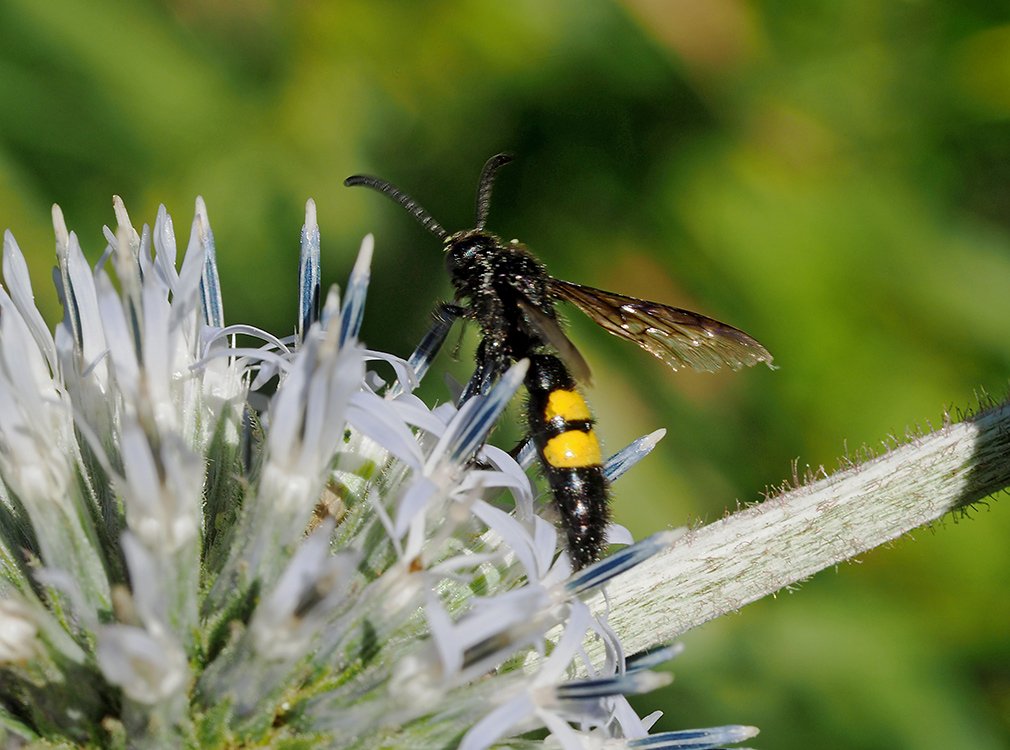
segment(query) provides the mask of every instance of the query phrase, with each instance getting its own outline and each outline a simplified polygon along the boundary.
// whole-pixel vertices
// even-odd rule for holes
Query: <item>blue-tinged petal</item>
[[[439,306],[435,311],[431,325],[419,344],[408,360],[413,376],[407,381],[401,380],[396,387],[411,390],[424,378],[434,358],[440,350],[453,324],[458,316],[456,306]]]
[[[67,266],[67,260],[69,253],[69,234],[61,208],[58,204],[53,204],[51,211],[56,244],[57,267],[54,271],[54,280],[61,303],[64,309],[64,319],[62,328],[69,332],[74,352],[79,351],[81,335],[80,325],[75,297],[70,282]]]
[[[200,287],[200,291],[203,308],[204,318],[207,325],[217,328],[224,326],[223,304],[219,276],[216,261],[216,252],[214,238],[210,225],[205,203],[202,197],[197,197],[195,206],[194,233],[198,243],[203,248],[203,266]]]
[[[683,644],[678,642],[670,645],[660,646],[628,656],[625,661],[625,670],[634,671],[641,669],[653,669],[670,661],[683,652]]]
[[[306,201],[305,220],[301,233],[299,269],[299,297],[298,302],[299,316],[296,331],[297,342],[301,342],[312,325],[319,318],[321,273],[320,268],[320,231],[317,220],[315,202],[311,199]]]
[[[374,247],[374,238],[370,233],[362,241],[357,259],[348,282],[344,303],[341,312],[341,319],[339,344],[342,349],[348,342],[357,339],[363,317],[370,274],[370,268]]]
[[[683,534],[682,530],[674,530],[654,534],[607,557],[585,568],[567,582],[566,588],[573,595],[577,595],[600,586],[620,574],[632,568],[668,547]]]
[[[659,733],[628,741],[628,747],[652,750],[714,750],[724,745],[738,743],[754,737],[760,732],[756,727],[741,725],[728,725],[720,727],[676,731]]]
[[[142,237],[133,226],[123,201],[118,195],[113,195],[114,214],[117,220],[117,227],[114,233],[105,228],[107,237],[111,234],[110,243],[116,250],[116,273],[124,287],[124,296],[136,297],[145,273],[150,271],[151,261],[149,254],[144,259],[142,247],[149,253],[149,233],[146,248]]]
[[[143,316],[142,331],[144,345],[141,350],[145,381],[150,408],[161,426],[178,428],[177,420],[188,415],[178,415],[179,405],[173,401],[173,387],[180,387],[179,375],[190,362],[179,362],[178,358],[183,356],[177,334],[172,329],[172,309],[168,296],[168,290],[151,279],[140,289],[140,308]]]
[[[451,465],[458,465],[470,459],[483,442],[523,381],[529,362],[524,359],[513,365],[486,395],[473,397],[461,406],[456,416],[432,453],[428,461],[429,465],[445,460]]]
[[[558,699],[576,701],[595,700],[616,695],[629,695],[649,692],[667,685],[673,680],[672,675],[644,670],[613,675],[608,677],[568,682],[558,686],[555,691]]]
[[[625,473],[643,458],[649,454],[666,433],[666,429],[660,429],[638,439],[605,461],[604,472],[608,482],[613,482]]]

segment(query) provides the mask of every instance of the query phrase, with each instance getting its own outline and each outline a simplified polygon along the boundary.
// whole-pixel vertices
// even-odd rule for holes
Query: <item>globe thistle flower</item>
[[[320,294],[320,238],[313,202],[307,204],[299,270],[299,314],[290,337],[226,322],[207,210],[199,198],[188,244],[180,264],[172,220],[162,206],[152,227],[136,232],[121,201],[115,199],[116,230],[105,230],[109,246],[93,268],[55,207],[56,281],[65,316],[51,333],[38,311],[24,258],[10,233],[5,234],[0,309],[0,739],[5,746],[358,748],[409,747],[715,748],[752,738],[755,728],[736,725],[648,734],[658,716],[638,717],[625,697],[654,689],[670,679],[655,669],[677,654],[674,639],[684,631],[1009,485],[1010,406],[996,407],[837,474],[800,485],[704,528],[662,532],[634,544],[625,529],[609,528],[614,554],[575,573],[524,469],[530,455],[514,458],[485,441],[522,379],[526,364],[520,361],[485,396],[430,408],[412,393],[448,323],[439,320],[409,360],[367,349],[359,338],[374,243],[366,237],[345,290]],[[606,462],[607,479],[615,481],[653,448],[661,431],[633,443]]]
[[[633,544],[624,529],[612,528],[610,541],[626,545],[613,556],[574,575],[552,524],[540,517],[534,491],[521,464],[484,441],[521,382],[527,363],[517,363],[486,396],[430,409],[411,392],[427,368],[427,344],[409,361],[367,349],[358,339],[374,243],[366,237],[345,292],[320,295],[319,232],[312,201],[307,204],[299,274],[299,315],[293,337],[278,337],[245,325],[226,324],[210,224],[201,199],[180,266],[172,220],[165,209],[138,233],[117,197],[115,230],[106,229],[107,249],[93,269],[55,206],[57,285],[65,317],[51,334],[38,311],[23,255],[10,232],[5,235],[0,320],[0,734],[9,745],[67,742],[88,747],[464,747],[515,746],[705,748],[746,739],[755,730],[733,726],[653,736],[623,697],[665,684],[667,675],[649,670],[655,661],[628,659],[605,617],[586,602],[609,581],[670,544],[670,532]],[[640,440],[611,459],[606,470],[614,480],[652,448],[659,434]],[[392,376],[388,384],[365,367],[370,361]],[[547,740],[535,741],[529,731],[546,728]],[[589,656],[588,643],[600,644],[600,656]]]

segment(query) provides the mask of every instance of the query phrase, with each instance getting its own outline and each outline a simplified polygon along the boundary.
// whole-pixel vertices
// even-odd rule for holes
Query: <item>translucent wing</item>
[[[561,328],[558,321],[547,316],[531,304],[518,300],[518,306],[525,316],[528,324],[552,347],[576,380],[588,386],[591,382],[591,372],[588,364],[580,353]]]
[[[686,367],[704,371],[714,371],[724,365],[735,369],[763,362],[771,366],[772,356],[761,344],[741,330],[694,312],[551,278],[551,289],[556,297],[573,304],[610,333],[633,342],[676,370]]]

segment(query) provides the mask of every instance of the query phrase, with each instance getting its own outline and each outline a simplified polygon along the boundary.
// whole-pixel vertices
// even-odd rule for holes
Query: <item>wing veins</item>
[[[772,367],[772,356],[758,341],[739,329],[695,312],[552,278],[549,283],[555,297],[573,304],[609,333],[633,342],[659,359],[674,370],[690,367],[697,370],[714,371],[725,365],[735,370],[763,362]]]

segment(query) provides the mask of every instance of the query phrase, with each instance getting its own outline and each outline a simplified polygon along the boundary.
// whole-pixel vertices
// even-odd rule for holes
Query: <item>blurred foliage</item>
[[[671,374],[645,355],[573,318],[573,335],[596,371],[591,397],[611,449],[662,425],[671,431],[655,456],[616,487],[616,516],[636,533],[713,518],[792,474],[791,461],[834,469],[836,456],[942,421],[945,409],[975,408],[977,393],[1005,394],[1010,357],[1010,12],[1005,3],[664,0],[525,2],[145,2],[8,0],[0,7],[0,224],[12,229],[31,261],[40,302],[55,318],[48,206],[57,200],[92,258],[101,253],[112,193],[121,195],[139,225],[164,201],[185,238],[196,194],[206,197],[216,236],[228,317],[286,333],[294,326],[298,232],[307,196],[319,204],[326,281],[342,281],[364,232],[376,233],[377,249],[365,334],[370,345],[406,354],[422,334],[432,302],[449,291],[435,241],[388,200],[340,187],[344,176],[365,170],[389,178],[416,196],[448,229],[469,225],[477,172],[487,155],[510,149],[518,161],[501,174],[489,227],[527,242],[560,277],[700,310],[750,331],[773,351],[780,369],[713,375]],[[949,522],[809,581],[796,595],[762,602],[688,635],[676,684],[640,704],[665,710],[664,728],[736,722],[760,725],[767,748],[1002,748],[1010,744],[1010,544],[1010,508],[996,500],[957,524]],[[443,356],[444,367],[464,378],[472,339],[464,341],[459,363]],[[428,395],[446,397],[436,377]]]

